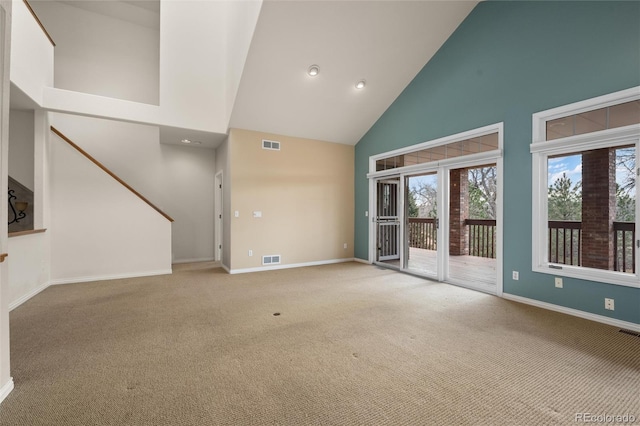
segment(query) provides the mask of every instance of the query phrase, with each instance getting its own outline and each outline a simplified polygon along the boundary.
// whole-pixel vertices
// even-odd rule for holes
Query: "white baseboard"
[[[172,264],[182,264],[189,263],[208,262],[212,262],[216,260],[212,257],[209,258],[200,258],[173,260]]]
[[[50,282],[46,282],[40,286],[27,294],[22,296],[9,304],[9,311],[11,311],[27,301],[41,292],[50,286]]]
[[[356,262],[371,265],[372,263],[367,260],[362,259],[358,258],[353,258],[353,261]]]
[[[172,274],[172,269],[164,270],[141,272],[137,273],[121,274],[110,275],[96,276],[80,277],[57,279],[52,280],[49,284],[53,285],[68,284],[77,283],[97,281],[118,279],[131,278],[151,276],[164,275],[168,275]]]
[[[640,332],[640,324],[633,323],[612,318],[587,312],[561,306],[515,295],[503,293],[502,297],[506,299],[534,306],[574,316],[602,323],[616,327],[637,332]]]
[[[14,388],[14,384],[13,379],[11,376],[6,384],[1,388],[0,389],[0,403],[9,395]]]
[[[230,269],[227,265],[223,264],[221,264],[221,266],[227,273],[231,273],[230,270]]]
[[[235,269],[227,270],[230,274],[234,274],[256,272],[273,270],[282,269],[286,269],[303,267],[324,265],[331,264],[350,262],[355,260],[352,258],[346,258],[342,259],[335,259],[302,263],[292,264],[282,264],[270,266],[255,267],[253,268]],[[227,269],[226,268],[223,264],[223,268]]]

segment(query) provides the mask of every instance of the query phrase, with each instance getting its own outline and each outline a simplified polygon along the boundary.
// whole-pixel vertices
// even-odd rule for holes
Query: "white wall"
[[[139,198],[61,139],[53,136],[51,145],[51,283],[89,281],[111,278],[171,273],[171,223]]]
[[[13,6],[13,20],[11,40],[11,81],[27,95],[39,104],[42,104],[43,88],[53,85],[54,71],[54,48],[26,6],[23,1],[14,1]]]
[[[48,232],[13,237],[9,238],[8,249],[11,254],[10,262],[8,262],[10,290],[9,308],[13,309],[47,287],[49,284],[50,262],[49,264],[50,252],[50,245],[49,232]]]
[[[57,1],[31,1],[32,6],[52,37],[56,44],[55,53],[55,87],[70,90],[145,103],[159,105],[159,30],[87,10]],[[141,13],[153,14],[154,12],[128,5]]]
[[[9,161],[8,172],[11,177],[34,192],[34,111],[10,110],[9,135]]]
[[[225,56],[227,65],[226,96],[226,103],[227,121],[230,119],[245,63],[262,5],[262,0],[256,0],[246,1],[226,2],[227,6],[227,18],[225,19],[226,35],[226,51]]]
[[[47,287],[50,281],[51,259],[51,252],[50,231],[46,230],[50,223],[49,182],[49,121],[47,112],[39,110],[30,114],[31,130],[33,151],[31,161],[32,169],[36,168],[32,178],[34,185],[34,228],[41,230],[45,228],[45,232],[11,237],[8,241],[8,249],[11,255],[8,265],[9,272],[8,279],[10,291],[10,309],[13,309]]]
[[[231,264],[230,260],[231,250],[231,236],[230,232],[231,224],[231,180],[230,169],[229,146],[229,140],[228,138],[216,149],[215,158],[215,173],[223,171],[223,208],[222,213],[223,217],[222,242],[222,264],[230,269]]]
[[[225,108],[226,73],[225,58],[225,28],[226,2],[216,1],[161,1],[161,11],[160,98],[162,121],[168,125],[226,133],[228,121]]]
[[[174,219],[172,244],[173,260],[179,262],[198,260],[211,260],[214,256],[214,225],[213,218],[215,151],[211,149],[160,144],[158,127],[61,114],[54,114],[52,119],[53,125],[144,196]]]
[[[230,117],[262,2],[258,0],[226,1],[162,1],[160,16],[152,12],[160,22],[160,28],[150,28],[145,20],[122,15],[122,8],[132,8],[140,12],[145,10],[123,2],[65,2],[32,0],[34,9],[57,44],[55,51],[55,85],[46,82],[26,88],[27,94],[37,92],[36,102],[48,110],[204,131],[222,134],[227,132]],[[12,78],[18,83],[31,68],[23,67]],[[20,51],[28,51],[29,45]]]
[[[10,47],[11,43],[12,5],[10,1],[1,0],[0,5],[0,187],[7,188],[8,178],[8,153],[9,93]],[[0,403],[13,390],[13,381],[10,375],[9,303],[8,262],[6,260],[0,264]],[[6,253],[8,248],[8,226],[6,220],[1,220],[0,225],[0,253]],[[0,197],[0,211],[7,211],[7,197]]]

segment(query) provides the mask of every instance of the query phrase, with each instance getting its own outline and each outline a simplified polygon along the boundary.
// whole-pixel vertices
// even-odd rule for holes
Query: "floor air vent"
[[[274,150],[280,150],[280,142],[276,141],[266,140],[262,140],[262,147],[263,149]]]
[[[262,265],[267,265],[280,264],[280,255],[266,255],[268,256],[263,256],[262,261]]]
[[[619,332],[633,336],[638,337],[640,337],[640,334],[630,330],[620,329]]]

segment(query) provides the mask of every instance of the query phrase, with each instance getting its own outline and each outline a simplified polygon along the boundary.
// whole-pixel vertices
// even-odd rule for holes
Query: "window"
[[[637,205],[636,200],[636,178],[639,172],[636,163],[636,155],[640,141],[640,87],[538,113],[533,116],[533,142],[531,146],[533,165],[533,271],[638,287],[640,283],[636,264],[638,257],[636,230]]]
[[[499,141],[498,132],[474,137],[429,147],[422,149],[418,149],[399,155],[384,158],[376,160],[376,171],[380,171],[414,165],[435,162],[451,158],[493,151],[499,149]]]

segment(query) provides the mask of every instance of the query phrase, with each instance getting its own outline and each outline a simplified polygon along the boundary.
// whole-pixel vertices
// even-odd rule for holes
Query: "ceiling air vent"
[[[263,256],[262,260],[262,264],[265,265],[280,264],[280,255],[266,255],[268,256]]]
[[[263,149],[274,150],[280,150],[280,142],[276,141],[266,140],[262,140],[262,147]]]

